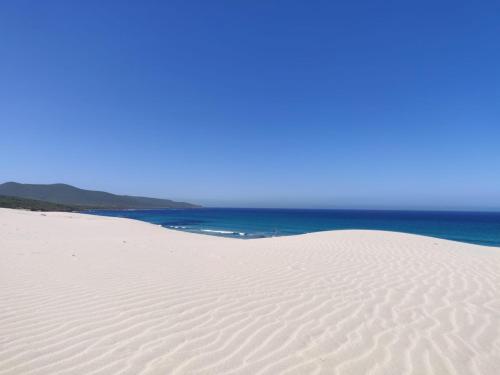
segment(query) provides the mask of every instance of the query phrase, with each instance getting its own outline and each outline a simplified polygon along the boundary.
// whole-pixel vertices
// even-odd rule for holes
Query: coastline
[[[124,217],[161,225],[166,228],[181,230],[192,233],[201,233],[243,239],[277,237],[337,230],[378,230],[421,235],[475,244],[500,247],[500,212],[424,211],[378,210],[288,209],[224,208],[205,208],[201,209],[112,211],[108,210],[96,210],[87,213],[104,216]]]
[[[500,365],[500,249],[404,233],[363,230],[340,230],[242,241],[235,239],[172,230],[136,220],[74,213],[45,213],[0,209],[0,286],[3,297],[0,301],[0,374],[98,373],[103,374],[244,374],[313,373],[364,374],[408,373],[421,374],[495,374]]]

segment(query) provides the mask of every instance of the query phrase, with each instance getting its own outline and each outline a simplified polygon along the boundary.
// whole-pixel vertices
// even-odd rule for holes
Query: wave
[[[223,230],[202,229],[200,229],[200,230],[201,232],[216,233],[220,234],[237,235],[242,236],[246,236],[247,234],[243,232],[238,232]]]
[[[160,224],[160,226],[166,227],[170,229],[185,230],[185,231],[194,232],[200,232],[211,233],[215,235],[242,236],[240,237],[246,236],[250,236],[250,233],[232,231],[226,230],[202,229],[193,228],[188,226],[176,225],[170,225]]]

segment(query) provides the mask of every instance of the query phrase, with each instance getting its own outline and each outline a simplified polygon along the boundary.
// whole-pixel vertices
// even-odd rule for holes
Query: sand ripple
[[[372,374],[498,374],[500,367],[500,249],[477,246],[413,235],[372,231],[342,231],[246,241],[178,232],[131,220],[71,214],[52,213],[45,216],[35,213],[0,209],[0,374]]]

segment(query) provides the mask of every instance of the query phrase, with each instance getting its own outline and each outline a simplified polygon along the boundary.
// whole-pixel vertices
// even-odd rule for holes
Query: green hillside
[[[184,202],[180,202],[164,199],[122,195],[117,195],[105,192],[86,190],[65,184],[22,184],[14,182],[8,182],[0,185],[0,195],[17,197],[42,201],[71,206],[77,206],[82,208],[109,209],[142,209],[165,208],[193,208],[200,206]]]
[[[16,197],[0,195],[0,207],[4,208],[21,209],[25,209],[35,211],[75,211],[79,209],[78,207],[74,207],[65,205],[42,201]]]

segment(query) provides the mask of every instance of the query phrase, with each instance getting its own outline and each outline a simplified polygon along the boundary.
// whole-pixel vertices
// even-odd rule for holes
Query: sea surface
[[[500,247],[500,213],[488,212],[457,212],[350,210],[284,209],[203,208],[198,209],[138,210],[90,210],[85,213],[108,216],[123,217],[145,221],[168,228],[190,232],[245,239],[292,235],[329,230],[354,229],[365,229],[393,231],[411,233],[470,243]]]

